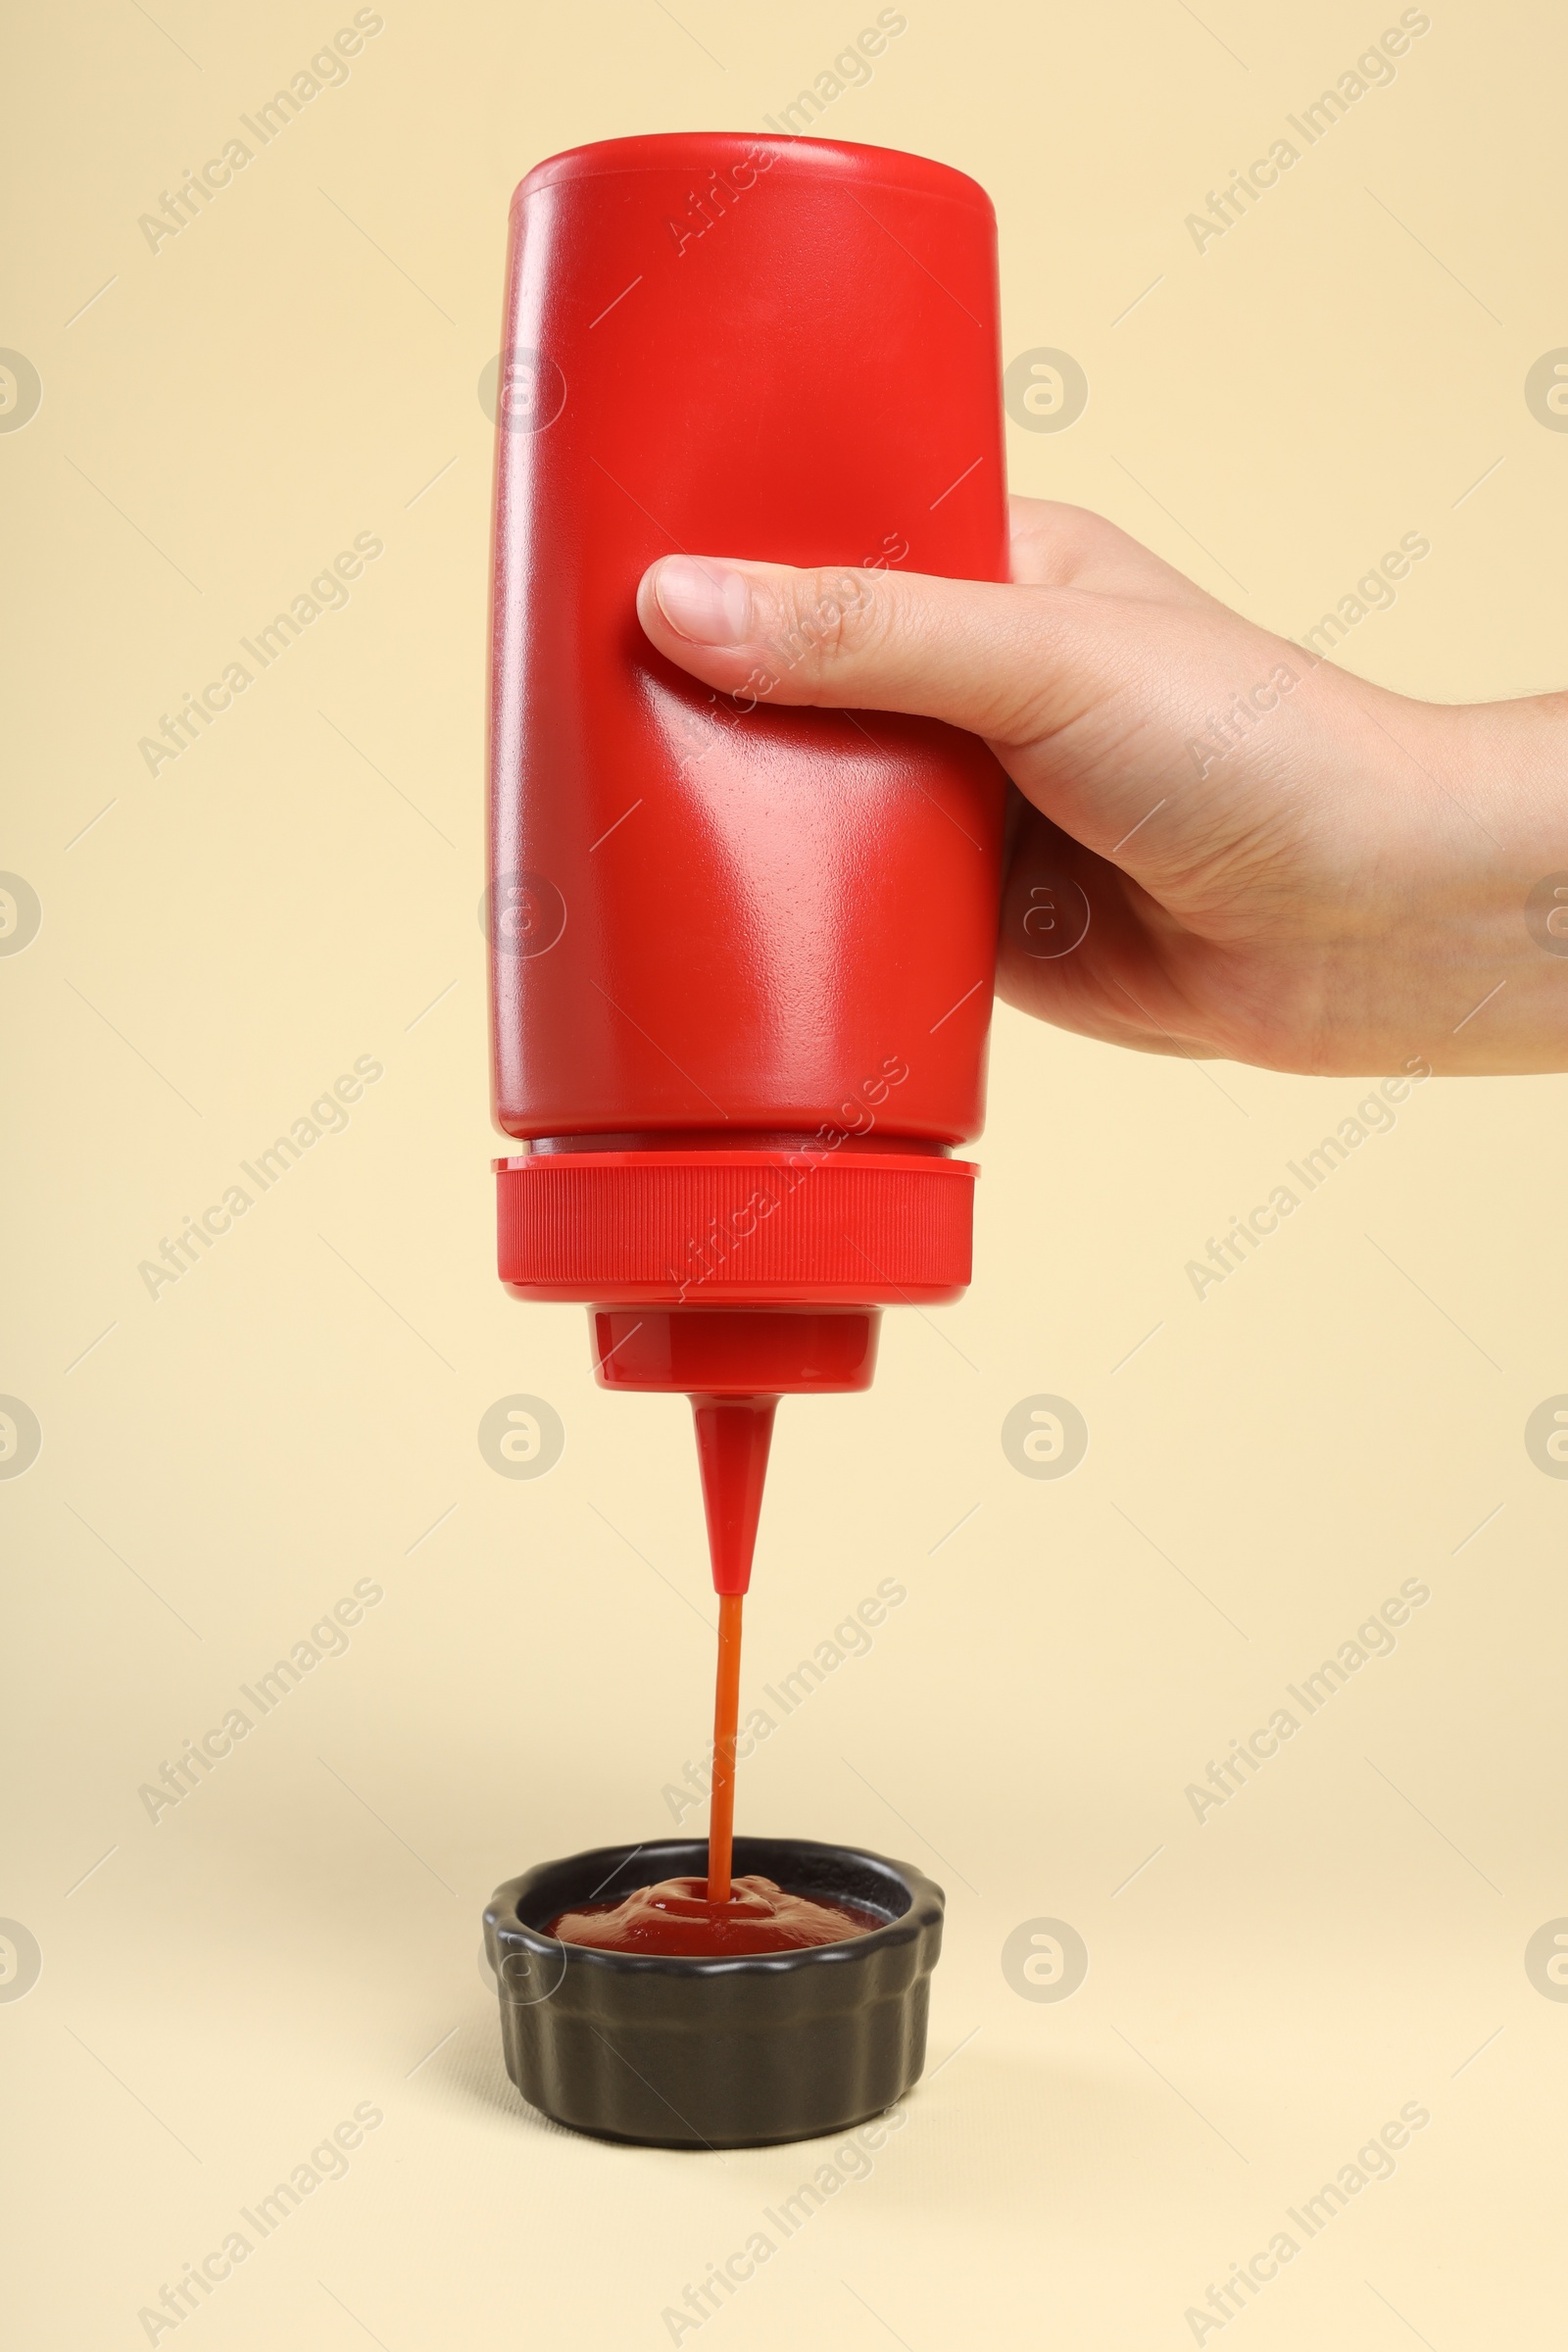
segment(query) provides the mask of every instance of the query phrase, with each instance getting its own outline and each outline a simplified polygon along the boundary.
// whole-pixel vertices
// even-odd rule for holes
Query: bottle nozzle
[[[701,1472],[714,1590],[721,1595],[741,1595],[748,1590],[778,1396],[774,1395],[729,1397],[694,1394],[691,1397]]]

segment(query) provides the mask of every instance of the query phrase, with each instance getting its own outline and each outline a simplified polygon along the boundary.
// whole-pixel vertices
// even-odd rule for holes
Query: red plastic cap
[[[872,1385],[880,1327],[881,1309],[601,1306],[589,1310],[596,1377],[603,1388],[624,1391],[681,1392],[713,1399],[753,1399],[761,1396],[862,1392]]]
[[[975,1165],[931,1153],[689,1150],[666,1152],[555,1152],[497,1161],[499,1276],[515,1295],[532,1299],[675,1306],[935,1304],[956,1299],[970,1280]]]

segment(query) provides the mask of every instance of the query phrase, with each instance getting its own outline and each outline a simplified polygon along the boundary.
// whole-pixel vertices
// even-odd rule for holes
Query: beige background
[[[0,1909],[38,1939],[42,1978],[1,2012],[18,2344],[141,2344],[138,2313],[364,2100],[383,2126],[180,2329],[198,2347],[476,2344],[486,2328],[617,2349],[669,2341],[662,2314],[819,2159],[789,2149],[697,2158],[608,2149],[548,2128],[511,2093],[475,1954],[485,1896],[532,1858],[665,1828],[662,1790],[703,1742],[710,1665],[696,1480],[681,1401],[608,1399],[591,1386],[582,1313],[512,1305],[494,1282],[479,902],[489,430],[475,387],[496,347],[508,192],[534,160],[581,140],[668,127],[760,127],[875,16],[870,7],[608,0],[573,10],[386,3],[383,31],[188,229],[151,253],[137,220],[310,59],[351,11],[110,0],[24,19],[8,166],[18,251],[0,337],[37,367],[43,406],[0,446],[10,516],[8,806],[0,860],[38,892],[42,930],[0,967],[14,1124],[2,1388],[39,1416],[42,1454],[0,1494],[6,1540],[8,1840]],[[950,1889],[929,2076],[881,2156],[701,2330],[704,2346],[1025,2344],[1112,2352],[1193,2342],[1185,2313],[1410,2100],[1432,2121],[1234,2324],[1254,2347],[1527,2345],[1559,2326],[1565,2008],[1526,1977],[1526,1939],[1568,1909],[1562,1839],[1563,1486],[1526,1455],[1526,1415],[1567,1385],[1560,1208],[1564,1079],[1431,1084],[1227,1285],[1198,1301],[1182,1270],[1366,1089],[1125,1055],[999,1015],[973,1293],[941,1317],[891,1316],[874,1395],[783,1409],[749,1636],[748,1690],[787,1670],[886,1575],[909,1598],[744,1773],[743,1822],[906,1853]],[[1355,669],[1411,692],[1465,699],[1563,683],[1562,439],[1526,409],[1526,369],[1568,337],[1559,158],[1564,24],[1551,7],[1432,4],[1430,32],[1244,222],[1199,257],[1183,220],[1399,17],[1392,4],[972,8],[910,0],[907,28],[821,129],[943,157],[984,180],[1001,216],[1006,350],[1066,348],[1093,388],[1069,432],[1008,432],[1015,487],[1101,508],[1250,615],[1297,636],[1408,530],[1433,553],[1345,649]],[[361,531],[386,552],[200,743],[151,778],[136,744]],[[353,1114],[184,1277],[150,1299],[136,1267],[362,1054],[385,1066]],[[1432,1599],[1246,1790],[1199,1826],[1183,1790],[1411,1576]],[[156,1827],[136,1791],[363,1577],[384,1590],[352,1640]],[[999,1446],[1004,1413],[1042,1391],[1074,1399],[1092,1429],[1086,1462],[1057,1484],[1017,1476]],[[484,1409],[519,1390],[555,1403],[567,1449],[537,1483],[496,1477],[475,1444]],[[1008,1934],[1045,1916],[1086,1938],[1089,1978],[1061,2003],[1021,1999],[1000,1965]]]

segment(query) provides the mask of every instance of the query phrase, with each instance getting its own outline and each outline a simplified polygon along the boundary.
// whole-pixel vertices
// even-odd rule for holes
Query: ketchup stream
[[[715,1690],[713,1758],[707,1879],[678,1878],[640,1887],[615,1903],[587,1903],[560,1913],[545,1931],[567,1942],[633,1954],[727,1957],[785,1951],[838,1942],[870,1933],[886,1924],[881,1914],[858,1902],[825,1902],[788,1891],[761,1876],[733,1877],[733,1828],[743,1599],[740,1592],[720,1592]]]
[[[632,1954],[729,1958],[835,1943],[873,1932],[887,1923],[882,1914],[858,1902],[826,1902],[782,1888],[766,1877],[733,1875],[733,1834],[743,1605],[750,1575],[777,1396],[722,1396],[696,1394],[693,1401],[713,1578],[719,1608],[707,1878],[672,1879],[638,1888],[615,1903],[585,1903],[558,1915],[544,1931],[566,1942]]]
[[[727,1904],[731,1893],[736,1749],[738,1721],[743,1594],[720,1594],[714,1716],[713,1770],[710,1797],[707,1897],[710,1904]]]

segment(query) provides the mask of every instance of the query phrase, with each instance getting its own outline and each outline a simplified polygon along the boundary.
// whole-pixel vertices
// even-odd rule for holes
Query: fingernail
[[[665,559],[656,572],[654,584],[658,605],[672,630],[695,643],[713,646],[737,645],[747,641],[751,620],[752,601],[750,583],[744,574],[732,568],[684,555]]]

